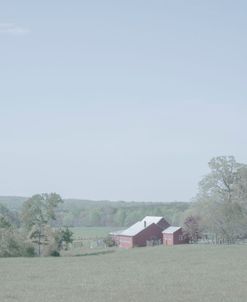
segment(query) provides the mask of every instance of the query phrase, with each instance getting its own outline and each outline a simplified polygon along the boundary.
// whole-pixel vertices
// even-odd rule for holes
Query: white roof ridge
[[[161,233],[166,233],[171,234],[179,230],[180,229],[182,229],[182,227],[175,226],[171,226],[167,228]]]

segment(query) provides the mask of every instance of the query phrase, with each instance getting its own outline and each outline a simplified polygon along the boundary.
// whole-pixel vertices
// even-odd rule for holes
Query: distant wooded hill
[[[21,207],[24,201],[25,201],[29,198],[28,197],[12,196],[0,196],[0,204],[1,204],[7,207],[12,210],[19,210]]]
[[[58,226],[106,226],[123,227],[128,226],[148,215],[161,216],[165,217],[171,224],[179,225],[183,220],[183,214],[192,204],[188,202],[134,202],[116,201],[98,201],[74,199],[65,199],[63,204],[58,208],[56,224]],[[21,208],[24,201],[28,199],[27,197],[5,196],[0,196],[0,203],[20,214]]]

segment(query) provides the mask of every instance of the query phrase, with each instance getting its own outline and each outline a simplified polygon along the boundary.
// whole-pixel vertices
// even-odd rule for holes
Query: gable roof
[[[145,220],[146,222],[146,226],[147,226],[153,223],[157,224],[158,223],[163,219],[163,217],[155,216],[148,216],[144,217],[141,221],[144,223]]]
[[[141,232],[141,231],[145,229],[144,224],[142,221],[139,221],[127,229],[122,232],[121,233],[120,235],[130,236],[134,236]]]
[[[173,234],[174,233],[180,229],[181,229],[181,227],[171,226],[169,227],[162,232],[163,233],[169,234]]]
[[[118,235],[129,236],[134,236],[141,232],[142,231],[146,228],[153,224],[157,224],[163,217],[151,216],[147,216],[142,219],[142,220],[137,222],[125,230],[119,233]]]

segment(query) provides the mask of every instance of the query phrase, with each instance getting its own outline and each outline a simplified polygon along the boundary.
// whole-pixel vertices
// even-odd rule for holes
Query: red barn
[[[162,217],[150,216],[146,216],[143,220],[139,221],[127,229],[123,231],[116,233],[112,233],[113,238],[120,247],[125,248],[131,248],[139,246],[146,246],[150,242],[156,242],[162,243],[162,231],[169,226],[169,223]]]
[[[162,232],[163,234],[163,244],[166,245],[172,245],[183,244],[186,242],[184,236],[183,237],[183,232],[181,227],[170,226]]]

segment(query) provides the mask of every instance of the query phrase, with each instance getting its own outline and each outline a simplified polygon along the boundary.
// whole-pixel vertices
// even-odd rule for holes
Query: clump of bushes
[[[60,254],[57,250],[53,250],[52,252],[51,250],[50,256],[57,257],[61,256],[60,255]]]
[[[34,257],[36,255],[35,250],[36,249],[32,246],[28,244],[27,245],[24,250],[23,253],[23,255],[21,256],[28,257]]]
[[[1,228],[0,231],[0,257],[30,257],[35,256],[35,250],[33,246],[29,243],[25,241],[21,234],[16,230],[10,227],[6,228]]]
[[[116,242],[113,240],[111,236],[106,236],[108,237],[104,238],[103,243],[104,241],[104,244],[108,247],[112,247],[116,246]]]

